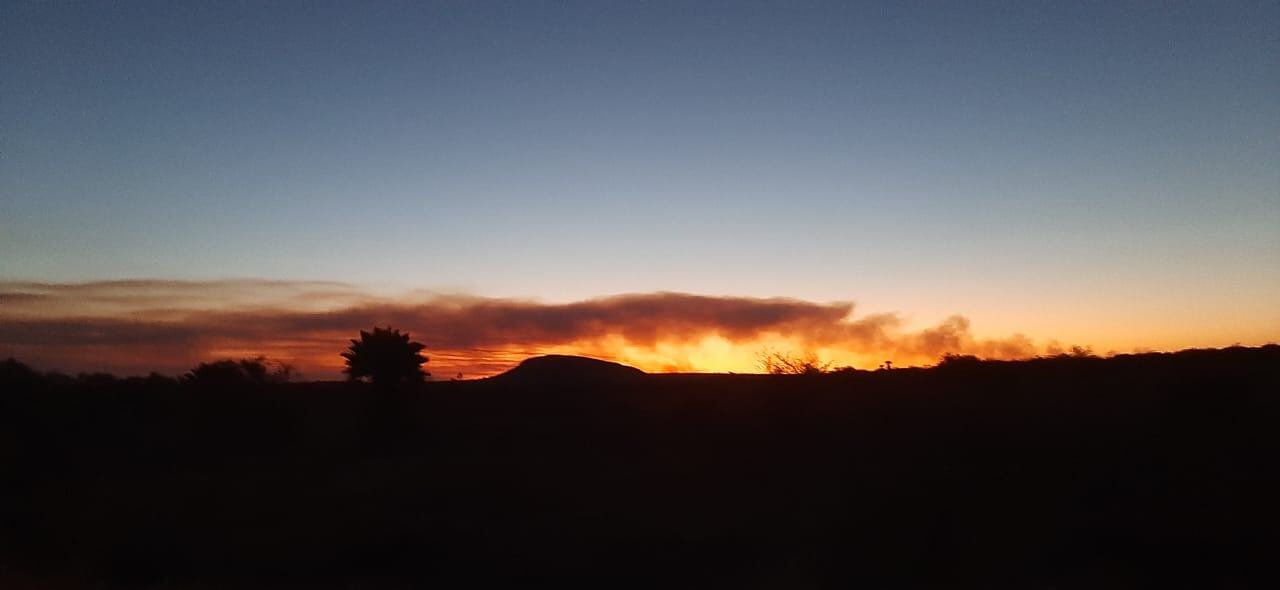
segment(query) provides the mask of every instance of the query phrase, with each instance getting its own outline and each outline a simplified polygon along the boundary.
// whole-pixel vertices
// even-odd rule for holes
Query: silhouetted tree
[[[388,327],[384,328],[376,328],[371,332],[361,331],[359,340],[352,340],[349,349],[341,354],[346,360],[347,367],[345,371],[352,380],[366,378],[381,388],[393,387],[402,382],[419,382],[429,375],[420,367],[429,360],[420,353],[426,347],[420,343],[410,341],[410,335]]]

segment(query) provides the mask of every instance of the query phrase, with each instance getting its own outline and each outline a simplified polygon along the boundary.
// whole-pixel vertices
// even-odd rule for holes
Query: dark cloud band
[[[816,303],[793,299],[706,296],[680,293],[630,294],[559,304],[523,300],[435,294],[412,302],[374,297],[346,284],[266,281],[183,282],[179,281],[117,281],[69,284],[0,283],[0,353],[67,370],[106,369],[127,373],[180,370],[214,355],[256,352],[295,359],[304,368],[330,374],[347,336],[372,325],[391,325],[408,331],[438,354],[432,365],[448,373],[468,367],[486,373],[543,348],[585,345],[588,350],[600,350],[590,344],[620,338],[632,347],[653,348],[661,344],[694,343],[712,334],[733,342],[752,342],[771,335],[788,338],[806,346],[929,361],[948,351],[1000,358],[1028,356],[1037,352],[1029,339],[977,340],[970,335],[968,320],[957,315],[932,328],[906,334],[897,315],[883,314],[854,318],[852,302]]]

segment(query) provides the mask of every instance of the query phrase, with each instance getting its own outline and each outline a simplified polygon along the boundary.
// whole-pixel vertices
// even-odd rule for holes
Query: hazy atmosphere
[[[391,321],[428,339],[448,373],[484,374],[536,351],[576,351],[635,362],[651,370],[750,371],[762,345],[817,348],[832,361],[866,367],[888,360],[928,364],[948,349],[1007,358],[1078,344],[1100,353],[1265,343],[1280,338],[1280,11],[1273,2],[1065,3],[628,2],[104,3],[12,1],[0,8],[0,280],[0,353],[36,359],[47,369],[136,371],[148,368],[128,347],[166,346],[218,314],[280,312],[301,332],[259,334],[257,324],[219,323],[219,332],[183,337],[172,367],[211,355],[260,353],[290,358],[323,375],[336,375],[343,337],[323,346],[317,335]],[[532,333],[522,323],[437,330],[491,305],[520,314],[566,314]],[[782,315],[720,317],[715,306],[769,305],[785,297]],[[112,355],[57,348],[76,338],[116,340]],[[696,304],[701,319],[684,326],[685,305],[625,311],[671,298]],[[939,327],[961,335],[924,344]],[[33,342],[32,326],[58,342]]]
[[[419,588],[1176,590],[1279,588],[1280,324],[1280,1],[343,0],[0,0],[0,590],[400,590]]]

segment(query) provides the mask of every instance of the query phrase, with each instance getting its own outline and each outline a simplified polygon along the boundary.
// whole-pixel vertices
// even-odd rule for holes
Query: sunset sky
[[[1280,342],[1280,2],[1242,2],[100,2],[0,1],[0,352],[45,369],[178,372],[203,359],[264,354],[293,362],[318,379],[337,376],[346,339],[375,324],[401,326],[427,345],[436,376],[490,374],[536,352],[590,353],[654,370],[750,371],[763,348],[816,352],[840,365],[929,364],[948,351],[1011,359],[1083,344],[1100,353]]]

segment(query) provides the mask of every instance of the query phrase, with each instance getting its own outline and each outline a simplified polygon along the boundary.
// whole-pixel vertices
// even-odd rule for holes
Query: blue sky
[[[66,282],[114,278],[218,279],[232,277],[341,280],[375,288],[418,288],[565,301],[615,293],[665,291],[857,301],[868,310],[902,310],[927,320],[962,311],[990,330],[1085,338],[1121,317],[1133,321],[1134,338],[1194,342],[1188,328],[1213,341],[1257,339],[1280,327],[1280,5],[1273,2],[884,2],[777,2],[103,3],[6,1],[0,12],[0,278]]]

